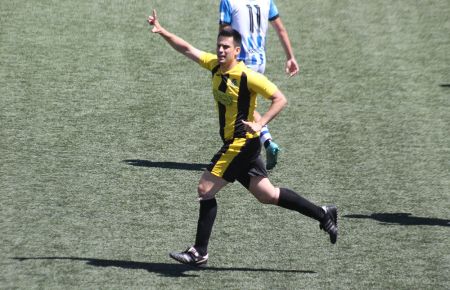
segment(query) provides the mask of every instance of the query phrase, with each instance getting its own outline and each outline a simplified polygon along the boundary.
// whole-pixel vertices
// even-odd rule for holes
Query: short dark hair
[[[235,45],[237,47],[241,47],[241,42],[242,38],[240,33],[234,29],[230,27],[225,27],[221,29],[220,30],[218,34],[218,38],[222,36],[223,37],[232,37]]]

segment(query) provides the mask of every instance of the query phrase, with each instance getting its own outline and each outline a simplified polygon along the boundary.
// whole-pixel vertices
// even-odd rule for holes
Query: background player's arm
[[[194,47],[190,44],[181,38],[174,34],[168,31],[160,25],[156,12],[156,10],[153,10],[152,15],[148,17],[148,23],[153,26],[152,32],[161,35],[174,49],[187,57],[192,60],[198,63],[201,55],[202,51]]]
[[[285,52],[286,56],[286,64],[285,68],[286,72],[290,76],[292,76],[298,73],[299,69],[299,67],[295,58],[289,37],[287,31],[284,26],[282,22],[280,17],[277,17],[275,20],[271,21],[271,23],[277,34],[279,38]]]
[[[271,104],[267,112],[256,122],[251,122],[241,121],[245,124],[247,132],[253,133],[261,131],[262,127],[267,124],[280,113],[287,104],[287,100],[283,93],[278,89],[270,98]]]
[[[219,31],[227,27],[231,27],[231,25],[224,23],[220,23],[219,26]]]

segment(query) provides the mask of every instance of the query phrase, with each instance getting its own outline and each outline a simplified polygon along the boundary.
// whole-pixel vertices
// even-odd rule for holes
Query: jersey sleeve
[[[248,86],[250,90],[255,92],[265,98],[268,99],[272,96],[279,90],[277,86],[269,80],[265,76],[261,74],[256,72],[251,72],[253,73],[249,74],[248,81]]]
[[[199,62],[198,62],[200,66],[208,70],[212,71],[218,64],[217,56],[214,54],[209,53],[205,52],[202,52],[201,56],[200,54]]]
[[[220,24],[224,24],[231,25],[232,19],[232,12],[231,5],[229,1],[230,0],[221,0],[219,8],[219,13],[220,17],[219,22]]]
[[[279,17],[279,13],[274,1],[275,0],[270,0],[269,17],[269,21],[272,21],[278,18]]]

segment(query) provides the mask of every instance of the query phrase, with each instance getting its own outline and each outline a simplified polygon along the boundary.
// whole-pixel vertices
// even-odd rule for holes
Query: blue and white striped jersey
[[[266,35],[269,21],[275,20],[279,15],[278,10],[273,0],[221,0],[220,5],[220,24],[225,24],[229,25],[240,33],[242,37],[242,45],[241,52],[239,59],[244,61],[248,66],[257,65],[265,66],[266,60],[265,51]]]

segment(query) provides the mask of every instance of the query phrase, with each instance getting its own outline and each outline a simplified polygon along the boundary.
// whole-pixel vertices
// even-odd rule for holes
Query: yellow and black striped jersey
[[[219,116],[220,134],[222,140],[227,141],[237,138],[253,138],[259,136],[259,133],[252,134],[247,132],[241,120],[250,121],[254,120],[253,114],[257,104],[256,98],[258,94],[268,99],[278,90],[277,86],[268,80],[265,76],[246,67],[244,63],[240,62],[227,72],[221,72],[216,55],[204,52],[200,57],[199,64],[212,72],[212,89],[214,98],[216,102]]]

